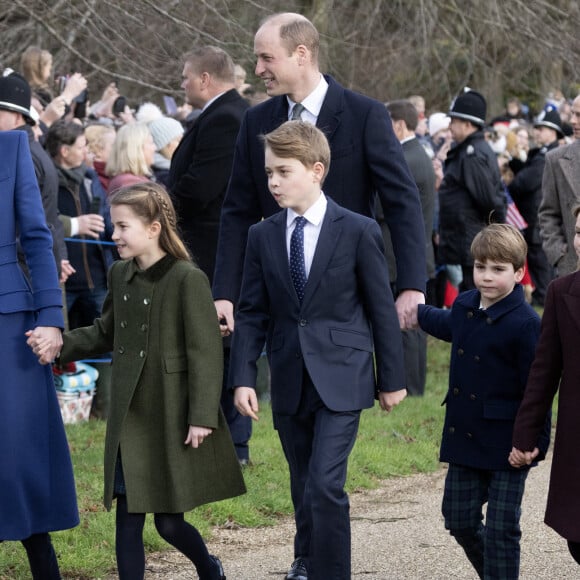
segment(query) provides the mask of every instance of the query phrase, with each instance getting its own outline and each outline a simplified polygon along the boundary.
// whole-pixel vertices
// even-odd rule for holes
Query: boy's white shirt
[[[322,191],[316,202],[302,215],[307,220],[304,229],[304,252],[306,277],[308,277],[316,248],[327,206],[327,199]],[[292,233],[295,227],[295,218],[300,215],[290,208],[287,211],[286,236],[286,240],[288,259],[290,259],[290,242]]]

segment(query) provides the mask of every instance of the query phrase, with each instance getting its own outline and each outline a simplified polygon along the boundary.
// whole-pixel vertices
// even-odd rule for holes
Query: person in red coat
[[[580,565],[580,494],[577,489],[580,478],[580,457],[578,453],[577,442],[580,435],[580,388],[580,359],[578,355],[578,340],[580,336],[580,271],[552,281],[548,289],[540,336],[534,361],[530,372],[524,397],[515,420],[513,439],[513,448],[508,459],[513,467],[520,467],[532,463],[541,453],[538,448],[538,440],[546,413],[551,407],[555,395],[559,387],[559,396],[557,424],[545,522],[568,541],[569,551]],[[576,220],[574,246],[576,253],[580,257],[580,204],[573,211]]]

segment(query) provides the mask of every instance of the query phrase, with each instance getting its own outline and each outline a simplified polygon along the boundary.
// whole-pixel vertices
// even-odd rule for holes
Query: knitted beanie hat
[[[448,129],[450,124],[450,118],[445,113],[439,112],[431,114],[428,120],[428,127],[429,133],[432,137],[442,130]]]
[[[147,124],[163,116],[163,112],[161,110],[158,105],[150,102],[146,102],[140,105],[135,115],[136,120]]]
[[[179,121],[170,117],[161,117],[150,122],[148,126],[154,141],[157,151],[161,150],[173,140],[183,135],[184,131],[183,127]]]

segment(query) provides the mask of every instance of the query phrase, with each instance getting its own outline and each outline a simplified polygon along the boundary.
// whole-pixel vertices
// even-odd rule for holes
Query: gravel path
[[[351,494],[351,510],[353,545],[353,578],[364,580],[445,580],[451,579],[478,580],[460,549],[444,529],[440,508],[445,472],[443,468],[435,473],[388,480],[377,490]],[[292,559],[293,521],[286,519],[273,527],[250,530],[245,529],[233,530],[217,529],[209,546],[211,551],[222,559],[228,580],[282,580]],[[533,470],[528,479],[523,507],[522,528],[523,529],[521,579],[527,580],[580,578],[580,569],[568,553],[565,541],[543,523],[543,518],[549,473],[549,463],[544,463]],[[146,580],[181,580],[197,578],[190,563],[177,552],[166,552],[148,557]]]

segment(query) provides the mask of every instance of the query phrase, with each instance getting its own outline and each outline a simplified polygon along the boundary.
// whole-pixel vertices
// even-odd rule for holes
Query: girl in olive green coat
[[[142,532],[146,512],[155,512],[155,524],[162,537],[186,555],[194,564],[201,580],[221,580],[225,578],[219,559],[210,555],[198,531],[184,520],[183,513],[201,504],[240,495],[246,491],[228,428],[219,407],[223,371],[221,337],[207,278],[193,263],[177,234],[175,212],[167,193],[155,183],[142,183],[121,190],[110,199],[115,242],[122,260],[114,264],[109,273],[109,292],[101,316],[92,326],[65,333],[61,360],[76,360],[103,352],[113,351],[111,414],[108,420],[105,448],[105,506],[110,509],[113,497],[117,498],[116,527],[116,550],[120,580],[143,580],[145,564]]]

